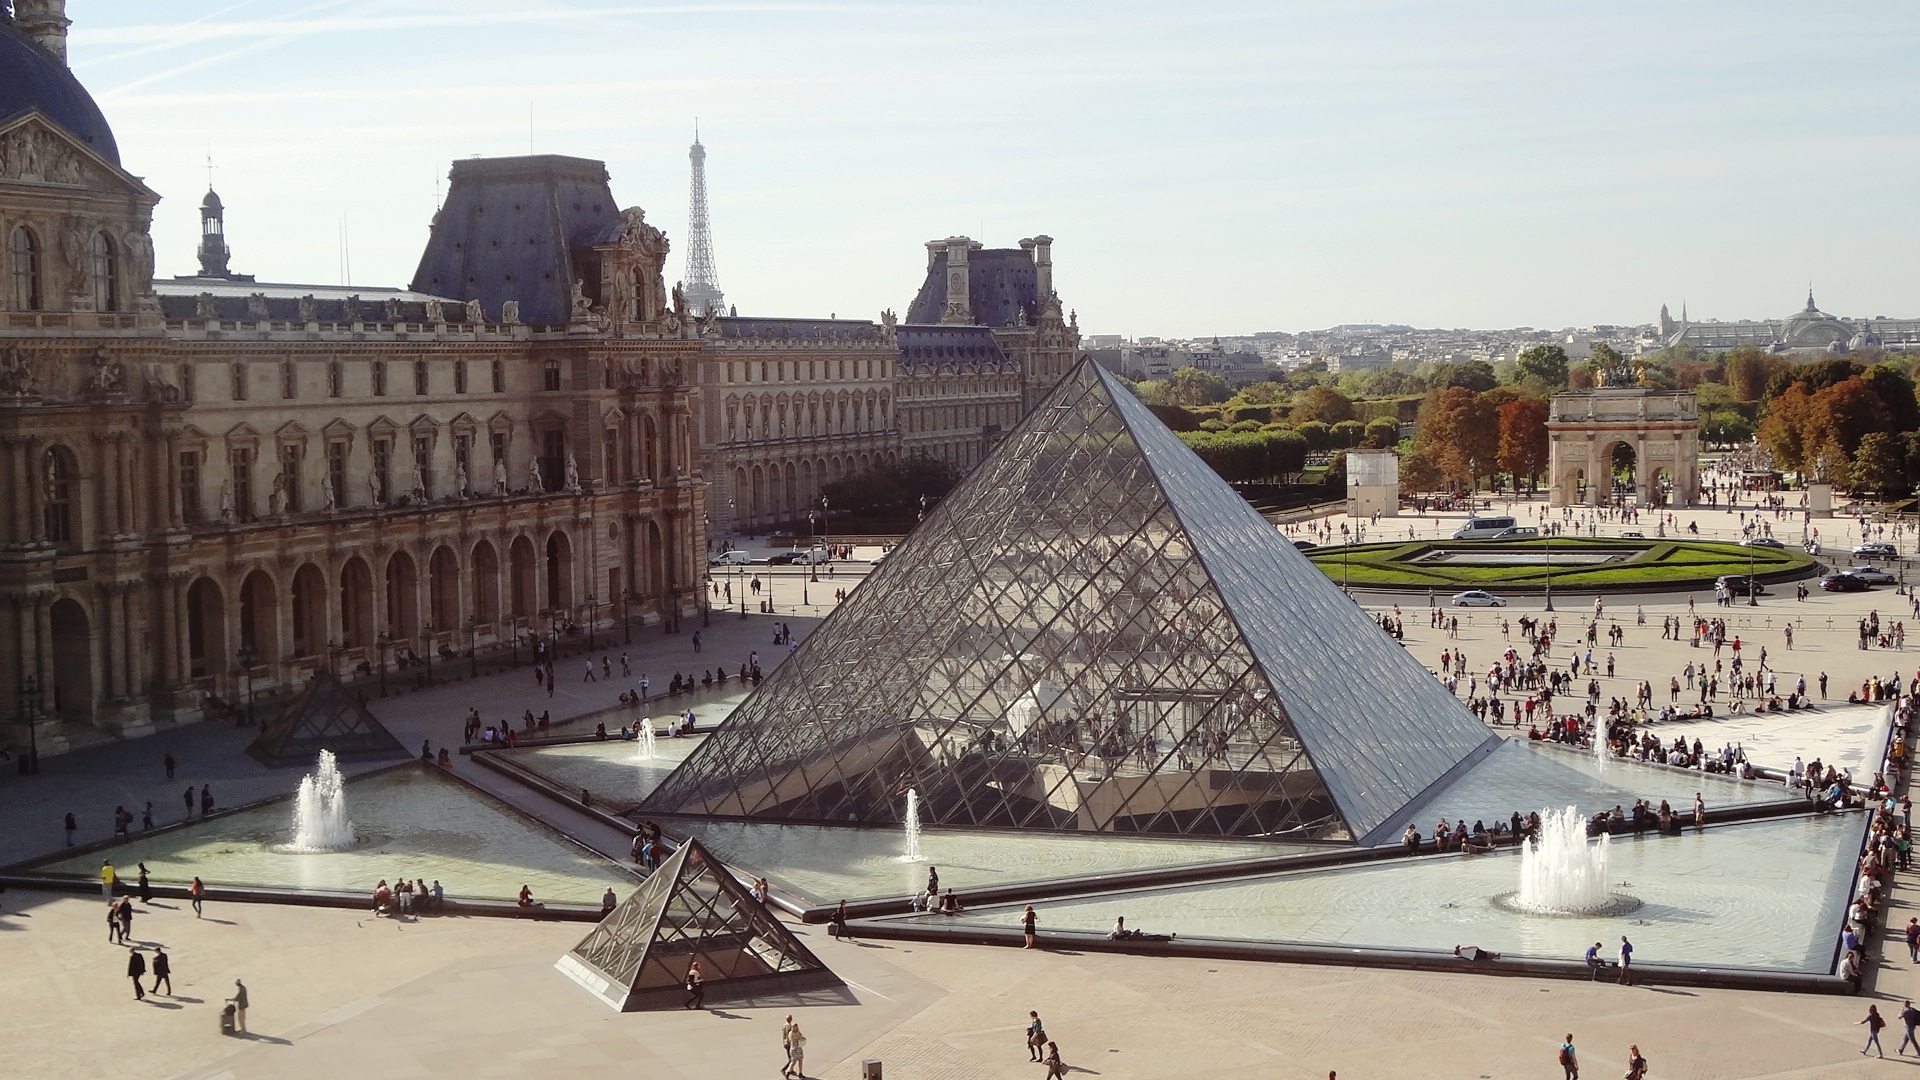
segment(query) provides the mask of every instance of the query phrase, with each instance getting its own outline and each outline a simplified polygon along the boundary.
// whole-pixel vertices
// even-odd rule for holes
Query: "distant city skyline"
[[[642,206],[673,240],[669,277],[685,274],[688,147],[697,115],[706,148],[714,246],[729,299],[745,314],[870,317],[906,307],[924,270],[924,241],[962,233],[995,248],[1041,232],[1054,236],[1058,289],[1087,332],[1178,337],[1375,323],[1482,328],[1649,324],[1663,302],[1698,319],[1777,319],[1795,310],[1811,278],[1826,310],[1848,317],[1914,317],[1913,272],[1897,259],[1917,238],[1906,177],[1920,152],[1904,137],[1920,93],[1902,67],[1920,27],[1910,8],[1807,10],[1784,4],[1276,4],[1100,5],[755,3],[686,5],[550,0],[323,0],[292,10],[260,0],[74,0],[70,61],[113,123],[126,165],[164,195],[154,226],[160,274],[192,273],[207,154],[226,205],[234,269],[270,281],[340,282],[344,229],[355,283],[402,286],[411,278],[453,159],[539,152],[605,159],[619,201]]]

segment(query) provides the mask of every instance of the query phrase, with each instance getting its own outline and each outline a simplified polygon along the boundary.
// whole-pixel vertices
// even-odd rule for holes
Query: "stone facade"
[[[694,454],[695,377],[719,329],[670,298],[659,273],[667,241],[636,209],[617,210],[600,163],[568,158],[458,163],[448,203],[477,208],[468,219],[438,218],[421,271],[457,264],[473,288],[452,280],[431,291],[264,284],[225,274],[153,283],[149,216],[159,196],[31,106],[0,125],[0,451],[7,498],[0,524],[0,685],[9,694],[0,743],[25,746],[24,710],[41,749],[199,719],[211,699],[301,687],[317,669],[365,675],[407,656],[448,660],[523,636],[630,620],[674,623],[698,608],[706,496]],[[601,203],[554,228],[528,214],[506,228],[564,237],[535,269],[491,263],[472,241],[483,210],[512,221],[512,199],[545,186]],[[545,281],[539,321],[501,292],[512,279]]]
[[[1549,476],[1551,505],[1605,505],[1616,501],[1611,463],[1615,448],[1624,445],[1632,451],[1634,465],[1633,498],[1641,505],[1692,505],[1699,497],[1698,460],[1699,420],[1697,398],[1692,392],[1629,388],[1565,392],[1551,398],[1549,423]]]

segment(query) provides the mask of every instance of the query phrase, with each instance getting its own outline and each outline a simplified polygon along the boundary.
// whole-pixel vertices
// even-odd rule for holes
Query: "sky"
[[[1056,288],[1086,333],[1176,336],[1303,330],[1356,321],[1482,328],[1652,322],[1663,302],[1696,318],[1777,318],[1801,307],[1810,282],[1824,310],[1844,316],[1920,317],[1913,262],[1920,84],[1911,74],[1920,7],[1901,4],[1578,2],[1131,2],[635,2],[585,0],[70,0],[69,59],[112,123],[125,166],[165,196],[153,221],[161,275],[191,273],[210,155],[236,269],[265,281],[337,283],[404,286],[411,278],[452,159],[556,152],[606,161],[619,203],[642,206],[673,241],[669,278],[683,274],[692,129],[707,147],[712,234],[721,287],[743,315],[874,317],[906,308],[925,273],[925,241],[959,234],[1002,248],[1041,232],[1053,236]]]

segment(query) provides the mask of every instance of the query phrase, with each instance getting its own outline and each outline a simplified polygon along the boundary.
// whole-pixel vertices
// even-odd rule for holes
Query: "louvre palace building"
[[[962,237],[929,244],[927,278],[904,320],[742,318],[691,307],[666,278],[667,238],[638,207],[619,206],[603,163],[560,155],[459,160],[409,288],[274,283],[232,271],[220,196],[205,193],[197,275],[156,280],[150,215],[161,196],[122,166],[109,123],[67,66],[64,0],[18,0],[0,22],[0,552],[0,745],[47,751],[204,719],[249,696],[296,690],[321,670],[362,678],[494,650],[563,628],[642,624],[672,632],[701,605],[709,533],[767,530],[803,521],[824,483],[914,453],[972,466],[1078,355],[1078,331],[1053,292],[1048,238],[993,251]]]

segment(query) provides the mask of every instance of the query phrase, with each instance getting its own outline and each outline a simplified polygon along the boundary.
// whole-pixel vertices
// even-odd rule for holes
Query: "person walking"
[[[109,943],[124,944],[120,934],[118,915],[118,907],[116,903],[110,901],[106,910],[106,919],[108,926],[108,939]]]
[[[117,907],[116,912],[120,927],[121,942],[125,943],[130,940],[131,924],[134,915],[131,897],[122,897]]]
[[[143,905],[150,903],[152,894],[148,868],[142,863],[137,863],[138,869],[137,888],[140,901]]]
[[[1904,929],[1905,939],[1909,949],[1911,962],[1920,964],[1920,917],[1913,917]]]
[[[1877,1011],[1877,1006],[1870,1004],[1867,1016],[1857,1022],[1856,1026],[1863,1025],[1868,1026],[1870,1033],[1866,1044],[1859,1052],[1864,1056],[1869,1049],[1873,1049],[1880,1058],[1884,1059],[1884,1052],[1880,1042],[1880,1032],[1885,1026],[1885,1021]]]
[[[1037,915],[1032,905],[1027,903],[1021,917],[1024,941],[1023,948],[1032,949],[1035,945]]]
[[[154,957],[151,964],[151,969],[154,979],[152,993],[159,994],[162,983],[165,982],[167,996],[173,997],[170,976],[170,959],[164,951],[164,946],[156,946]]]
[[[176,760],[169,750],[165,755],[163,759],[165,778],[170,781],[175,778],[176,766]]]
[[[1046,1070],[1046,1080],[1064,1080],[1067,1071],[1067,1067],[1062,1059],[1056,1042],[1049,1040],[1046,1045],[1047,1053],[1043,1060]]]
[[[1693,817],[1696,830],[1703,830],[1705,823],[1705,808],[1701,792],[1696,792],[1693,805]]]
[[[1622,934],[1619,955],[1620,974],[1617,982],[1622,985],[1632,985],[1631,969],[1633,946],[1626,936]]]
[[[1903,1007],[1897,1018],[1904,1024],[1905,1035],[1897,1053],[1904,1055],[1908,1044],[1914,1045],[1916,1055],[1920,1055],[1920,1038],[1916,1038],[1916,1027],[1920,1027],[1920,1010],[1916,1010],[1912,1001],[1908,999],[1903,1002]]]
[[[129,947],[129,955],[127,969],[127,974],[133,984],[136,1000],[144,1000],[145,991],[140,982],[147,973],[147,966],[144,956],[137,947]]]
[[[246,1015],[249,1005],[248,991],[241,979],[235,978],[236,994],[226,1000],[235,1006],[235,1026],[237,1031],[246,1032]]]
[[[203,916],[202,906],[205,889],[200,877],[195,876],[189,888],[189,896],[197,919]]]
[[[183,800],[185,807],[185,816],[190,819],[193,813],[195,798],[195,792],[190,784],[185,790],[183,794]]]
[[[781,1036],[783,1051],[786,1057],[786,1061],[782,1069],[782,1076],[790,1078],[793,1076],[794,1061],[794,1036],[798,1029],[792,1015],[788,1013],[781,1028]]]
[[[1559,1049],[1558,1060],[1564,1071],[1564,1080],[1578,1080],[1579,1076],[1577,1053],[1571,1033],[1567,1033],[1562,1045]]]
[[[1043,1024],[1036,1011],[1030,1010],[1030,1021],[1026,1029],[1026,1040],[1032,1062],[1038,1062],[1042,1060],[1041,1049],[1048,1041]]]
[[[691,963],[683,984],[687,995],[682,1008],[691,1009],[703,1008],[704,990],[704,980],[702,976],[699,963],[696,961]]]
[[[1629,1058],[1625,1075],[1625,1080],[1643,1080],[1648,1064],[1637,1045],[1630,1045],[1629,1052]]]
[[[77,822],[75,816],[72,812],[66,812],[64,819],[64,828],[67,847],[72,847],[74,835],[77,829]]]
[[[804,1080],[804,1057],[806,1038],[798,1024],[794,1022],[791,1026],[787,1047],[789,1076]]]
[[[113,896],[115,877],[115,872],[110,860],[103,860],[100,875],[103,897],[111,900]]]

